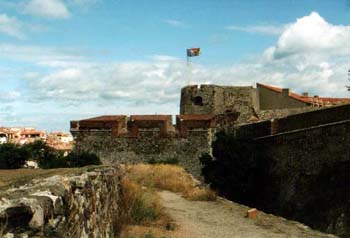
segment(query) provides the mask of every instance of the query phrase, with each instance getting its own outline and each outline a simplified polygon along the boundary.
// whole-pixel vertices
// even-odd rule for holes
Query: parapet
[[[159,129],[159,133],[160,137],[167,137],[173,126],[172,125],[172,116],[170,115],[131,115],[130,118],[130,126],[131,132],[133,137],[138,137],[138,136],[140,129],[151,129],[158,131]]]
[[[170,137],[176,136],[187,137],[190,130],[203,131],[218,127],[217,126],[217,116],[213,115],[176,115],[176,125],[172,124],[172,115],[132,115],[128,117],[124,115],[110,115],[106,116],[102,116],[78,121],[71,121],[71,133],[82,132],[111,131],[113,137],[128,137],[135,138],[149,136]]]
[[[126,132],[127,120],[127,116],[125,115],[103,115],[105,116],[101,116],[83,120],[77,121],[71,121],[71,131],[88,130],[112,130],[112,134],[115,136],[118,136]]]
[[[176,118],[176,126],[181,137],[186,137],[188,136],[188,132],[189,130],[198,129],[204,129],[215,128],[217,124],[216,121],[216,116],[214,115],[177,115]]]

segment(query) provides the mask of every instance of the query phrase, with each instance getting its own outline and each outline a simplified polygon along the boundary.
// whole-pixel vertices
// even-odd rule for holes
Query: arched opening
[[[194,97],[193,101],[194,105],[201,106],[203,105],[203,100],[201,96],[198,96]]]

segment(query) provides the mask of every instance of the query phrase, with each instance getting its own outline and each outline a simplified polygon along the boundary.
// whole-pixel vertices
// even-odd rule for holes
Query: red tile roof
[[[184,121],[188,121],[193,120],[197,121],[206,120],[212,120],[216,117],[213,115],[205,115],[193,114],[190,114],[186,115],[177,115],[176,117],[181,120]]]
[[[124,115],[102,115],[104,116],[100,116],[92,118],[81,120],[82,121],[116,121],[123,120],[127,117]]]
[[[170,115],[131,115],[130,118],[131,121],[169,121],[169,120],[171,121],[172,116]]]
[[[304,96],[297,94],[293,92],[290,92],[289,95],[290,97],[303,102],[311,104],[315,103],[322,104],[329,104],[333,105],[346,103],[350,103],[350,98],[334,98],[318,97],[314,97]],[[257,85],[264,87],[273,91],[281,93],[282,92],[282,88],[277,87],[269,85],[262,84],[258,83]]]

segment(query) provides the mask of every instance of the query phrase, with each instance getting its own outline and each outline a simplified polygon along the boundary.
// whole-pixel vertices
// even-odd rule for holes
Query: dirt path
[[[168,191],[159,192],[166,211],[175,221],[179,226],[183,238],[283,238],[318,238],[335,237],[335,236],[324,234],[314,231],[299,223],[286,220],[282,218],[259,212],[257,218],[252,220],[245,217],[246,213],[249,208],[220,198],[217,202],[208,202],[190,201],[186,200],[179,195]]]

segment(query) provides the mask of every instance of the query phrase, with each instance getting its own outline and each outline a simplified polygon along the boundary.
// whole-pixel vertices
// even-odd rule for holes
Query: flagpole
[[[187,84],[189,85],[191,84],[191,80],[192,72],[190,58],[191,57],[187,56],[187,80],[188,80]]]
[[[189,50],[188,48],[186,52],[187,54],[187,73],[188,85],[190,85],[192,77],[192,65],[190,59],[190,57],[197,56],[200,54],[200,48],[189,48]]]

